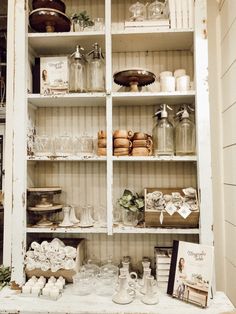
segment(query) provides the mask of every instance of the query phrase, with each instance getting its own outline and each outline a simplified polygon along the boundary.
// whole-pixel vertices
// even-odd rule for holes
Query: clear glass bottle
[[[181,156],[182,155],[194,155],[195,153],[196,141],[195,129],[195,125],[190,119],[189,113],[187,109],[187,106],[185,105],[183,110],[179,111],[176,115],[180,115],[180,120],[176,126],[175,131],[176,154],[177,155]]]
[[[155,156],[166,155],[173,155],[174,153],[174,130],[173,126],[169,120],[168,119],[167,104],[164,104],[161,110],[155,113],[155,117],[161,114],[161,116],[153,130],[153,136],[154,154]],[[168,107],[170,110],[171,108]]]
[[[76,51],[71,55],[70,63],[69,78],[69,91],[72,92],[86,92],[87,88],[87,77],[86,62],[85,58],[81,52],[79,51],[83,50],[83,48],[77,45],[76,47]]]
[[[100,46],[96,43],[93,45],[94,49],[87,55],[92,55],[92,58],[89,63],[88,68],[88,79],[87,83],[88,87],[88,90],[92,92],[100,92],[105,90],[105,69],[104,60]]]

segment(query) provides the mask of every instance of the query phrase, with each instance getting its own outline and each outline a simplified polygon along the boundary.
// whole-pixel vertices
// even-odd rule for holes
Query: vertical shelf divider
[[[14,64],[12,64],[13,75],[10,77],[15,79],[13,93],[13,103],[7,105],[12,106],[11,118],[10,116],[5,117],[10,119],[13,132],[13,139],[6,144],[12,146],[12,177],[8,177],[7,180],[12,180],[12,208],[5,208],[5,210],[11,212],[11,219],[12,229],[10,226],[11,234],[11,265],[12,269],[11,280],[20,285],[24,283],[25,279],[24,268],[24,261],[26,249],[26,207],[27,197],[26,190],[27,178],[26,174],[27,170],[27,143],[26,131],[27,127],[27,70],[28,50],[27,39],[28,17],[28,11],[24,0],[16,0],[11,3],[13,3],[14,29],[14,45],[13,49],[14,55]],[[8,226],[4,227],[8,230]]]
[[[195,71],[196,93],[196,109],[195,113],[196,117],[197,132],[197,150],[198,160],[197,164],[198,168],[198,182],[200,206],[200,243],[204,244],[213,245],[213,216],[212,193],[212,182],[211,159],[210,130],[209,94],[208,89],[208,51],[207,28],[206,20],[207,22],[207,9],[206,0],[195,1],[195,21],[194,44],[195,58],[194,56]]]
[[[106,110],[107,144],[107,229],[108,235],[112,235],[113,231],[113,204],[112,200],[113,190],[113,164],[112,155],[113,151],[112,126],[112,98],[111,94],[112,86],[112,53],[111,30],[111,0],[105,0],[105,39],[106,61]]]

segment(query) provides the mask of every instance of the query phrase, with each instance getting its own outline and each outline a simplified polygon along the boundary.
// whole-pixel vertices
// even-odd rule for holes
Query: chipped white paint
[[[200,242],[206,244],[213,245],[213,232],[211,227],[213,224],[212,185],[211,161],[210,138],[210,120],[208,86],[208,47],[207,34],[206,1],[202,0],[200,1],[195,1],[195,34],[194,38],[195,50],[195,67],[196,97],[196,110],[197,136],[198,166],[198,182],[200,205],[201,210],[200,219]]]
[[[72,288],[68,287],[61,298],[56,302],[34,298],[21,297],[14,292],[4,288],[0,295],[1,299],[0,309],[1,313],[10,313],[27,314],[34,313],[41,314],[45,313],[64,314],[64,313],[77,314],[155,314],[159,313],[164,314],[171,314],[175,313],[180,314],[220,314],[224,312],[232,311],[234,308],[232,304],[223,292],[219,292],[217,293],[214,300],[210,302],[210,306],[206,309],[202,309],[196,306],[182,302],[168,296],[163,292],[159,292],[160,303],[154,306],[146,305],[141,302],[141,293],[137,296],[135,301],[127,305],[121,305],[113,303],[110,297],[97,296],[94,294],[87,296],[77,296],[73,295]]]
[[[112,157],[112,129],[132,127],[136,131],[151,132],[153,126],[152,115],[158,103],[165,101],[175,105],[185,102],[195,104],[195,91],[172,95],[160,93],[131,95],[118,96],[117,86],[113,85],[112,74],[115,70],[136,64],[143,67],[148,67],[156,73],[167,69],[186,68],[192,79],[194,64],[191,48],[193,43],[193,31],[178,32],[166,31],[162,34],[159,30],[156,38],[160,38],[156,50],[152,49],[156,42],[147,34],[141,33],[141,39],[149,38],[148,47],[144,46],[145,41],[139,41],[140,52],[126,52],[125,49],[133,34],[111,34],[112,27],[125,13],[124,9],[129,2],[113,0],[82,1],[65,1],[70,11],[78,10],[77,4],[83,6],[93,16],[105,17],[105,35],[98,33],[98,39],[102,37],[106,51],[106,93],[78,95],[68,95],[60,97],[43,97],[39,95],[29,95],[28,111],[33,116],[38,134],[57,135],[67,133],[76,136],[85,131],[95,136],[98,129],[107,130],[107,158],[94,158],[87,160],[72,157],[65,160],[50,161],[37,158],[28,158],[26,175],[26,129],[27,113],[25,80],[21,79],[27,64],[27,54],[24,34],[26,26],[25,21],[24,0],[16,0],[15,3],[16,23],[21,26],[14,30],[18,49],[15,54],[15,84],[13,107],[14,129],[16,135],[13,140],[13,191],[14,199],[12,216],[14,220],[23,222],[17,230],[12,230],[13,244],[12,252],[14,269],[13,278],[20,284],[24,278],[22,262],[25,250],[25,233],[30,239],[43,233],[76,238],[82,236],[87,239],[87,255],[96,255],[100,260],[112,255],[117,263],[123,255],[131,255],[136,264],[145,255],[153,256],[154,245],[171,245],[173,238],[198,242],[199,233],[202,243],[212,243],[211,222],[210,218],[212,210],[211,201],[210,162],[208,125],[208,107],[206,86],[202,79],[206,79],[207,40],[202,38],[202,19],[205,15],[204,8],[196,1],[195,19],[197,23],[195,38],[195,70],[198,124],[197,125],[199,158],[194,157],[154,158],[135,158],[135,163],[129,158],[118,159]],[[201,190],[202,222],[201,229],[173,230],[158,229],[154,231],[150,229],[139,231],[135,229],[112,228],[112,209],[126,186],[140,193],[145,186],[160,187],[176,187],[197,186],[197,166],[199,161],[199,186]],[[64,202],[77,204],[77,215],[81,205],[88,203],[93,205],[96,211],[98,204],[104,204],[107,209],[107,229],[93,228],[89,234],[89,230],[58,230],[26,228],[25,223],[26,209],[20,197],[26,188],[26,176],[28,186],[40,186],[61,185],[63,192],[61,198]],[[61,50],[65,52],[68,47],[63,43],[73,41],[78,34],[68,34],[61,36],[55,35],[30,35],[30,51],[36,51],[45,36],[46,49]],[[97,36],[86,34],[77,39],[94,41]],[[161,45],[166,48],[171,47],[182,51],[161,51]],[[200,115],[200,111],[206,113],[205,119]],[[174,45],[168,46],[171,38]],[[50,47],[50,36],[53,43]],[[144,51],[150,47],[149,53]],[[202,58],[205,50],[206,57]],[[113,14],[118,14],[118,19]],[[113,23],[110,22],[113,15]]]

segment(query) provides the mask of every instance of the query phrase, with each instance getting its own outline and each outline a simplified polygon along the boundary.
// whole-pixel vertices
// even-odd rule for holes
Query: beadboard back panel
[[[155,162],[137,162],[133,163],[127,162],[115,162],[113,168],[114,166],[113,181],[113,200],[115,205],[117,199],[122,195],[125,188],[127,188],[135,192],[143,194],[144,188],[175,188],[179,187],[182,188],[191,186],[195,188],[197,184],[196,171],[196,164],[189,162],[161,162],[163,163]]]
[[[66,12],[68,16],[72,16],[72,14],[76,13],[78,14],[83,11],[86,11],[88,15],[89,15],[91,19],[98,17],[100,17],[104,18],[105,14],[105,1],[103,0],[65,0],[64,2],[66,6]]]
[[[122,129],[132,130],[134,132],[142,132],[147,133],[151,135],[153,134],[153,129],[157,123],[157,118],[153,115],[160,109],[160,105],[138,106],[133,105],[129,106],[114,106],[113,111],[113,130]],[[168,110],[168,117],[173,126],[177,125],[178,120],[176,117],[176,113],[180,110],[181,105],[170,105],[171,110]],[[190,113],[190,119],[194,122],[195,118],[193,113]]]
[[[123,256],[130,256],[132,260],[132,265],[137,265],[141,261],[143,256],[149,256],[154,262],[154,246],[172,246],[173,240],[179,240],[191,242],[198,242],[198,235],[172,235],[164,234],[166,235],[144,234],[116,234],[112,236],[108,236],[105,234],[93,234],[73,235],[63,234],[63,238],[86,238],[86,257],[89,258],[95,259],[99,261],[105,262],[108,258],[112,258],[113,261],[118,264]],[[46,236],[44,234],[40,235],[40,234],[35,235],[31,234],[33,235],[29,235],[28,241],[29,243],[33,240],[37,238],[42,238]],[[60,234],[53,234],[53,237],[59,237],[60,239]]]
[[[193,81],[194,79],[193,53],[188,50],[183,50],[181,51],[158,51],[126,52],[113,53],[112,64],[112,73],[124,69],[135,67],[147,69],[151,71],[155,74],[158,79],[160,72],[165,71],[173,71],[177,69],[186,69],[187,74],[190,75],[190,80]],[[113,82],[113,90],[116,91],[120,89],[121,87]],[[143,90],[150,90],[146,86]]]
[[[61,201],[65,204],[74,204],[77,208],[83,205],[90,204],[96,207],[100,205],[106,205],[106,162],[67,162],[38,162],[33,164],[34,170],[27,174],[32,176],[27,180],[34,183],[34,186],[58,186],[62,187]]]
[[[36,117],[35,119],[36,133],[40,135],[48,134],[49,136],[66,135],[80,136],[86,133],[88,135],[95,137],[97,137],[98,130],[105,130],[106,126],[106,112],[105,107],[99,106],[94,107],[57,107],[53,108],[47,107],[40,108],[35,112]]]

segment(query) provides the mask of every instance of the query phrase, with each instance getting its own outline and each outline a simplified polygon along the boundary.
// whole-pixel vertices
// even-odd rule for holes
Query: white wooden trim
[[[211,153],[210,130],[210,120],[208,90],[208,50],[206,8],[206,0],[195,0],[195,32],[194,36],[195,50],[195,69],[196,95],[196,109],[195,114],[197,129],[198,174],[198,182],[200,205],[201,210],[200,217],[200,242],[206,244],[213,245],[213,216],[212,193]]]
[[[112,235],[113,215],[112,211],[113,205],[112,207],[113,181],[113,171],[112,152],[113,148],[112,129],[112,99],[111,95],[112,85],[112,53],[111,30],[111,0],[105,0],[105,29],[106,37],[105,41],[106,53],[106,92],[107,96],[106,101],[106,115],[107,137],[107,231],[108,235]]]
[[[181,161],[192,162],[197,161],[197,156],[113,156],[113,161],[152,161],[165,162],[169,162],[173,161],[173,162],[177,161]]]
[[[13,176],[12,225],[12,280],[19,284],[24,283],[24,261],[26,242],[26,170],[26,136],[27,114],[27,103],[26,99],[27,87],[27,63],[22,61],[28,59],[26,36],[22,36],[22,34],[26,34],[28,25],[28,13],[24,0],[14,1],[15,22],[14,23],[15,27],[14,54],[14,65],[15,69],[14,74],[14,89],[13,112],[13,126],[14,130],[13,137]]]
[[[8,12],[12,12],[8,16],[8,21],[7,28],[8,26],[7,45],[8,49],[7,56],[7,80],[6,103],[7,103],[6,110],[6,137],[7,139],[5,149],[5,155],[4,159],[6,159],[5,168],[4,205],[4,234],[3,257],[3,263],[7,266],[11,266],[11,242],[12,226],[11,222],[12,216],[12,172],[13,134],[13,110],[14,90],[14,80],[12,79],[14,76],[14,45],[15,31],[13,27],[15,18],[14,1],[8,1]]]
[[[76,314],[102,314],[106,313],[113,314],[155,314],[159,313],[164,314],[200,314],[218,314],[233,311],[234,307],[233,305],[223,292],[217,292],[214,299],[209,301],[210,305],[207,309],[202,309],[196,306],[178,300],[167,295],[165,290],[159,289],[158,290],[159,303],[153,306],[148,306],[141,302],[141,293],[137,294],[135,300],[129,304],[125,305],[120,305],[112,302],[112,296],[98,296],[94,293],[87,296],[82,296],[74,295],[72,289],[72,285],[68,285],[65,290],[61,298],[56,301],[46,300],[38,298],[23,297],[17,294],[17,292],[7,288],[0,292],[1,301],[0,310],[3,313],[31,314],[33,313],[42,314],[46,313],[63,314],[67,313]]]
[[[187,229],[181,228],[145,228],[129,227],[122,226],[118,227],[114,227],[113,229],[113,233],[116,234],[116,233],[121,234],[199,234],[199,229],[197,228],[192,229],[186,228]]]

